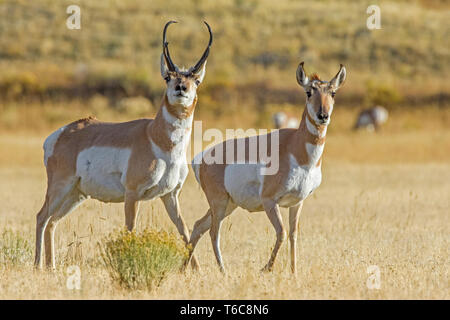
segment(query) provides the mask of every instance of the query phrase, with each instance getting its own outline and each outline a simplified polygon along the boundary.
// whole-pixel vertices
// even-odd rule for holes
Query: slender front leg
[[[296,254],[298,226],[299,217],[300,215],[303,204],[303,200],[297,205],[289,208],[289,225],[290,229],[289,234],[290,243],[291,257],[291,269],[292,273],[296,274]]]
[[[124,209],[125,207],[125,218],[126,226],[127,228],[130,232],[134,230],[136,225],[138,214],[139,207],[139,203],[138,199],[137,192],[133,190],[127,190],[125,194]]]
[[[180,210],[178,197],[181,186],[170,193],[163,196],[161,198],[168,213],[170,218],[177,228],[178,231],[181,235],[186,244],[189,244],[189,232],[187,227],[181,214],[181,210]],[[196,258],[193,254],[191,257],[191,264],[194,269],[199,269],[199,265]]]
[[[277,238],[275,245],[270,258],[266,265],[263,269],[263,271],[272,271],[275,260],[278,252],[282,244],[286,237],[286,233],[283,226],[282,219],[278,205],[275,201],[270,199],[265,199],[267,200],[263,200],[263,205],[267,215],[273,226],[276,232]]]

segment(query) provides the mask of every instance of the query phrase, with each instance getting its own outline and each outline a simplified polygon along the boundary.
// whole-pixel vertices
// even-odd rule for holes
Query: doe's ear
[[[345,82],[346,76],[346,68],[341,64],[338,72],[334,78],[330,81],[330,86],[334,88],[334,90],[337,90]]]
[[[161,77],[162,75],[163,79],[167,79],[168,75],[168,70],[164,56],[164,54],[161,54],[161,58],[160,65]]]
[[[296,76],[298,84],[303,87],[305,87],[309,82],[309,81],[308,77],[307,77],[303,67],[304,63],[305,62],[301,62],[298,67],[296,72]]]
[[[200,67],[198,72],[193,74],[196,79],[198,82],[199,85],[203,80],[205,76],[206,72],[206,61],[207,63],[206,59],[201,67]]]

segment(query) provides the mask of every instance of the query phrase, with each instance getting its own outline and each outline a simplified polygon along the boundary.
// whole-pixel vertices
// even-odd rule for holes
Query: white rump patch
[[[45,166],[47,166],[48,158],[50,158],[53,154],[55,145],[60,135],[64,130],[66,127],[64,126],[55,131],[49,136],[46,139],[43,146],[44,152],[44,162]]]

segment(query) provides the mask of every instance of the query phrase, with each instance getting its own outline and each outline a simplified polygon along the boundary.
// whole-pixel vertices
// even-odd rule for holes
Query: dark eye
[[[311,96],[311,92],[309,91],[306,92],[308,98],[312,97]]]
[[[164,79],[166,82],[167,84],[170,80],[170,76],[166,76]]]
[[[332,92],[331,95],[334,99],[336,92]]]
[[[197,86],[201,83],[200,82],[199,80],[196,80],[195,83]]]

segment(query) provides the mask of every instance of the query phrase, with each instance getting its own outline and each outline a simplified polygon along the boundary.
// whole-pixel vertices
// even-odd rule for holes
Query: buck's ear
[[[308,86],[309,81],[308,77],[307,77],[303,66],[305,62],[301,62],[298,67],[296,73],[296,75],[297,81],[300,86],[305,87],[307,84]]]
[[[198,72],[193,74],[196,80],[198,86],[201,82],[202,82],[205,76],[206,72],[206,61],[207,63],[206,59],[205,61],[201,67],[200,67]]]
[[[168,70],[164,56],[164,54],[161,54],[160,68],[161,74],[161,75],[165,80],[169,78]]]
[[[346,76],[346,68],[341,64],[338,72],[334,78],[330,81],[330,86],[334,88],[334,90],[337,90],[345,82]]]

